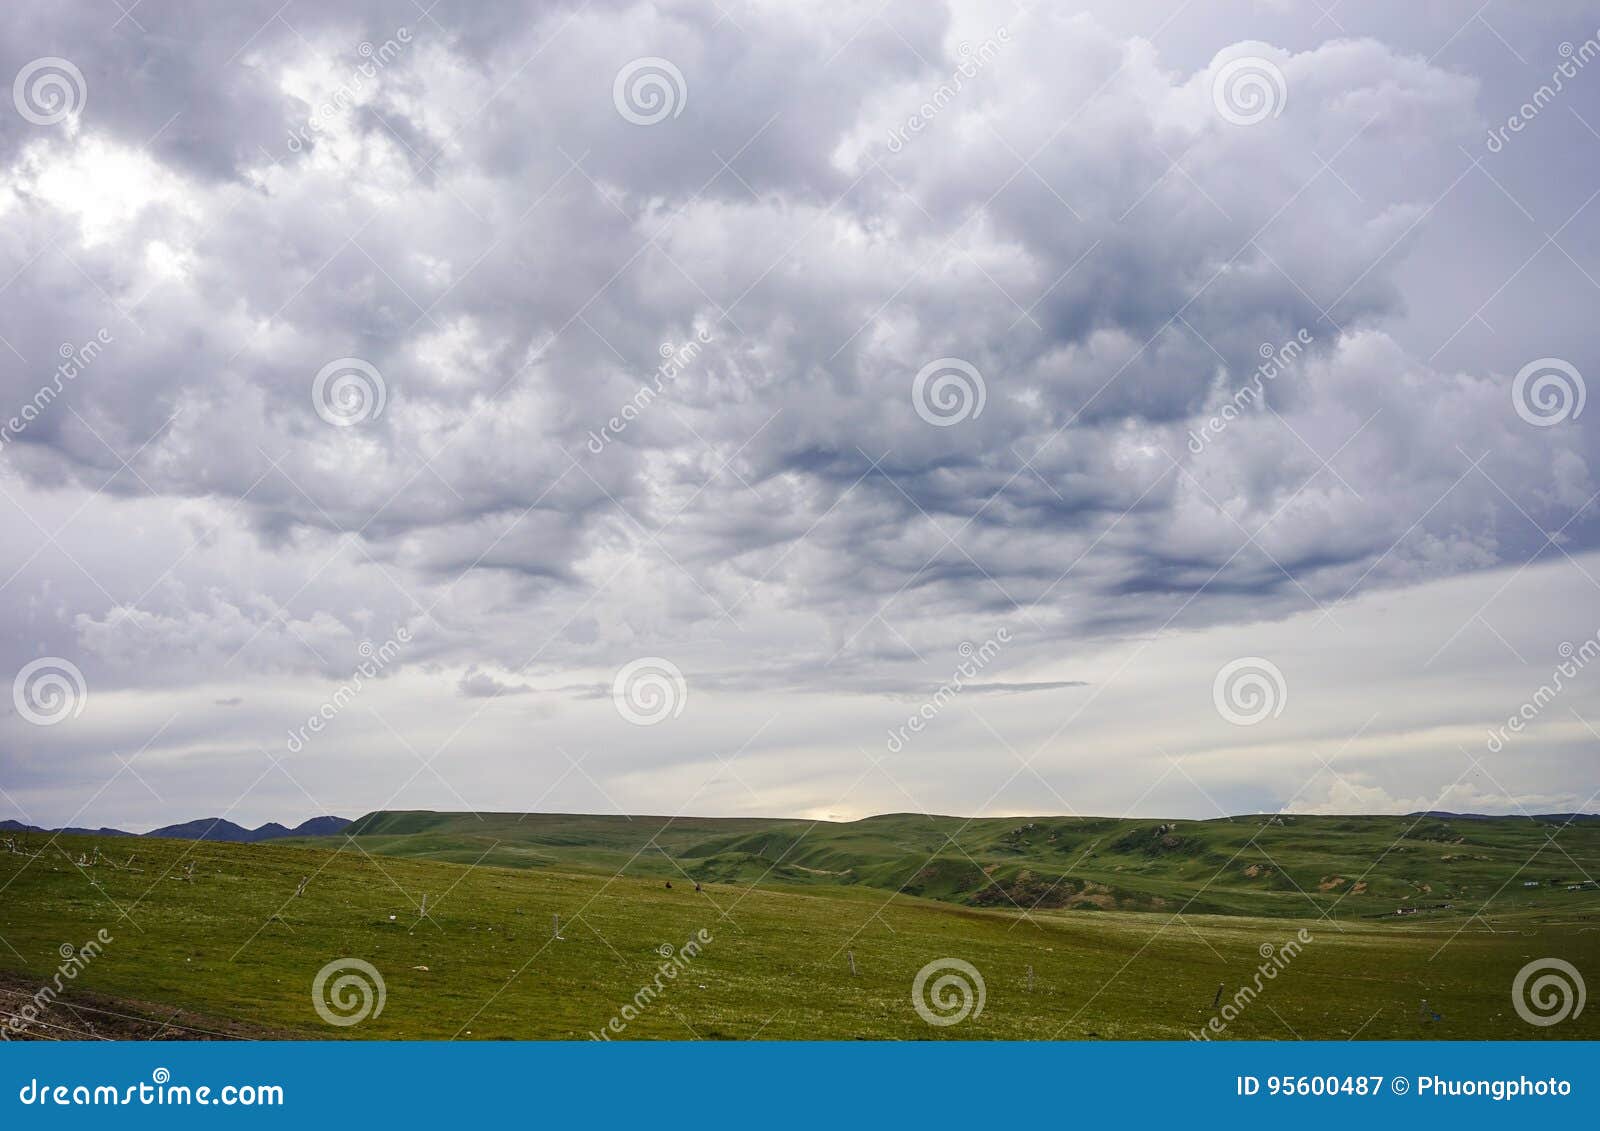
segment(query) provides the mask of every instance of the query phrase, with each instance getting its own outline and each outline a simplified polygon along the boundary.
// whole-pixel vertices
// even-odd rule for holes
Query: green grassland
[[[749,885],[861,886],[993,908],[1148,911],[1319,918],[1329,912],[1345,918],[1478,905],[1492,898],[1498,911],[1573,906],[1568,887],[1600,875],[1600,818],[1496,818],[1248,816],[1202,822],[1097,818],[965,818],[894,814],[845,823],[788,820],[408,812],[380,812],[363,817],[346,831],[369,853],[446,861]]]
[[[112,939],[68,987],[131,1002],[160,1004],[318,1039],[584,1039],[617,1016],[628,1023],[613,1039],[1183,1039],[1206,1025],[1221,985],[1224,1003],[1254,981],[1266,953],[1307,932],[1310,937],[1215,1039],[1600,1039],[1600,1008],[1543,1029],[1520,1020],[1510,997],[1514,975],[1533,958],[1562,957],[1593,979],[1600,970],[1600,893],[1547,882],[1600,874],[1593,824],[1379,818],[1295,818],[1176,823],[1049,819],[989,821],[897,816],[807,830],[809,822],[597,818],[378,814],[344,837],[294,844],[240,845],[153,840],[105,842],[97,865],[87,838],[33,838],[30,855],[0,854],[0,970],[47,984],[66,944],[80,945],[104,928]],[[312,980],[327,963],[351,957],[372,963],[387,987],[383,1012],[348,1028],[325,1024],[312,1005]],[[928,1024],[913,1006],[912,983],[924,965],[948,957],[971,963],[984,981],[984,1009],[947,1028]],[[711,938],[656,995],[638,996],[663,967],[662,947],[680,948],[702,930]],[[1062,877],[1081,898],[995,899],[997,885],[1018,898]],[[1453,904],[1399,917],[1392,913],[1408,896],[1411,904]],[[1339,899],[1365,873],[1367,889]]]

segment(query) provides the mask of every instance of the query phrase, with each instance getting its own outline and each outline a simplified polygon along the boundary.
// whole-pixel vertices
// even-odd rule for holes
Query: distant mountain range
[[[291,829],[274,821],[249,829],[220,817],[200,819],[166,826],[141,834],[105,827],[94,829],[75,827],[48,829],[11,820],[0,820],[0,833],[18,832],[57,833],[65,835],[103,837],[144,837],[237,843],[254,843],[285,838],[333,836],[348,833],[353,836],[393,831],[383,826],[391,814],[380,811],[352,820],[334,816],[314,817]],[[1427,818],[1450,821],[1499,822],[1506,817],[1438,811],[1406,813],[1405,819]],[[1600,814],[1580,813],[1539,814],[1531,819],[1537,823],[1578,824],[1589,825],[1600,824]],[[750,818],[751,822],[777,825],[789,823],[784,818]],[[553,818],[574,815],[539,814],[540,817]],[[436,817],[460,816],[452,814],[429,814]]]
[[[332,816],[323,816],[310,819],[292,829],[272,821],[252,830],[222,818],[206,818],[162,827],[141,835],[111,828],[89,829],[71,827],[57,830],[45,829],[11,820],[0,821],[0,832],[32,832],[105,837],[144,837],[240,843],[252,843],[291,837],[331,836],[343,832],[352,822],[348,819]]]

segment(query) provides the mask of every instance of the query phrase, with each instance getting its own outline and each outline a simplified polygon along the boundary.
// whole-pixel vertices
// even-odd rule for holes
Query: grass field
[[[808,822],[688,822],[649,841],[662,823],[623,833],[610,818],[489,818],[511,828],[486,829],[482,844],[460,833],[472,817],[388,813],[341,837],[299,845],[239,845],[153,840],[100,842],[113,859],[80,865],[88,839],[34,837],[33,856],[0,853],[0,969],[42,986],[55,979],[63,945],[81,945],[104,929],[111,938],[66,987],[64,1006],[81,992],[314,1038],[583,1039],[618,1019],[612,1038],[1181,1039],[1201,1030],[1223,1005],[1277,963],[1214,1039],[1600,1038],[1600,1008],[1545,1028],[1523,1022],[1512,1005],[1511,982],[1528,961],[1557,956],[1593,979],[1600,966],[1600,892],[1548,883],[1600,872],[1592,824],[1542,827],[1531,821],[1439,822],[1433,836],[1378,843],[1405,826],[1398,818],[1285,818],[1285,825],[1188,821],[1157,835],[1155,822],[988,821],[948,852],[978,871],[1010,854],[991,874],[1015,896],[1066,871],[1074,896],[1016,908],[934,867],[918,895],[896,894],[887,865],[928,848],[928,818],[892,817],[823,828],[819,845],[792,839]],[[384,1010],[348,1027],[325,1023],[312,1003],[312,980],[327,963],[352,957],[372,964],[386,987]],[[913,1005],[913,981],[928,963],[951,958],[970,963],[983,983],[984,1006],[953,1026],[930,1025]],[[663,967],[662,948],[708,938],[644,999]],[[635,839],[665,848],[616,875]],[[1243,851],[1256,831],[1273,871]],[[1453,905],[1395,917],[1395,903]],[[1364,891],[1339,899],[1373,863]],[[756,886],[753,859],[773,870]],[[1051,870],[1055,852],[1080,866]]]

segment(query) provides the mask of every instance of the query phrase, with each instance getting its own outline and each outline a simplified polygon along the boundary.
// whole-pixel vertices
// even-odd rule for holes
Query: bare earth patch
[[[0,971],[0,1040],[277,1040],[306,1039],[306,1034],[241,1023],[156,1004],[74,990],[64,993],[40,1007],[34,998],[43,983],[12,972]],[[32,1015],[23,1011],[33,1005]]]

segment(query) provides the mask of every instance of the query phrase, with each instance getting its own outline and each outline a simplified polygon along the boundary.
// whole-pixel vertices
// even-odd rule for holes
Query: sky
[[[1600,811],[1600,409],[1584,405],[1600,360],[1600,3],[1130,2],[1079,5],[679,3],[245,0],[231,5],[23,0],[0,17],[0,327],[0,757],[0,818],[138,830],[214,814],[247,824],[393,808],[856,818],[882,812],[1212,817],[1251,812]]]

